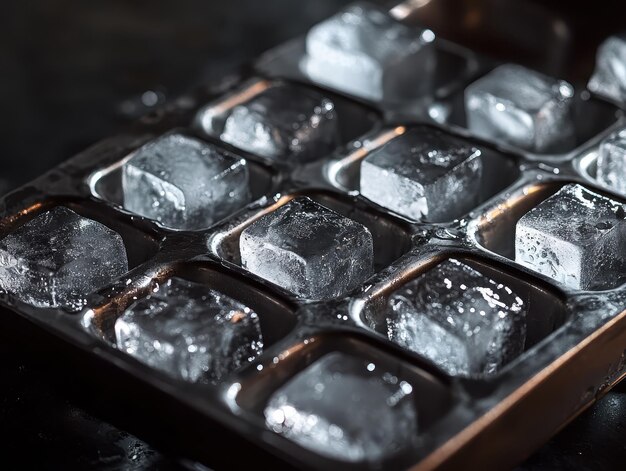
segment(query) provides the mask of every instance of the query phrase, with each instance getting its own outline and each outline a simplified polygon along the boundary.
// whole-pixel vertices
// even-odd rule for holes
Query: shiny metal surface
[[[154,136],[175,128],[214,142],[193,124],[208,110],[222,110],[275,80],[307,81],[296,70],[302,42],[297,39],[263,56],[250,76],[215,84],[183,97],[138,123],[129,133],[106,140],[2,199],[0,230],[4,235],[46,209],[61,203],[116,230],[122,235],[131,257],[131,273],[91,297],[87,308],[77,316],[60,310],[34,309],[7,297],[1,301],[32,322],[138,380],[159,397],[188,407],[196,427],[208,426],[226,430],[282,463],[299,467],[328,468],[341,466],[266,431],[259,411],[265,397],[289,377],[330,348],[346,349],[410,371],[426,383],[423,399],[437,419],[428,420],[424,441],[410,458],[416,469],[455,469],[466,464],[490,468],[514,465],[612,386],[626,373],[624,361],[626,292],[621,281],[603,293],[572,291],[511,261],[514,223],[527,211],[568,182],[576,181],[605,192],[593,179],[593,157],[599,139],[625,122],[621,110],[579,91],[577,145],[560,155],[536,155],[506,145],[475,140],[466,130],[457,96],[469,81],[494,66],[494,62],[446,41],[441,42],[442,67],[435,93],[407,103],[367,103],[347,97],[337,97],[344,111],[364,118],[345,131],[343,146],[327,159],[302,167],[275,165],[253,155],[245,154],[252,164],[255,201],[239,213],[203,232],[173,231],[124,211],[119,205],[119,166],[135,149]],[[378,335],[372,319],[390,291],[451,255],[464,258],[492,272],[493,277],[515,283],[532,297],[530,318],[537,320],[525,353],[492,378],[452,379],[420,356],[403,351]],[[110,323],[132,300],[149,292],[156,283],[175,274],[235,293],[258,311],[270,338],[265,355],[217,388],[185,384],[159,374],[119,352],[111,344]],[[308,303],[243,270],[238,259],[238,235],[249,223],[303,193],[369,227],[375,237],[376,274],[362,287],[345,298],[321,303]],[[355,183],[360,158],[413,125],[434,126],[470,139],[487,150],[502,182],[487,174],[480,206],[455,222],[413,222],[388,212],[359,197]],[[394,13],[408,21],[415,14],[399,8]],[[559,55],[559,39],[548,53],[549,60]],[[432,109],[447,110],[445,119],[433,118]],[[428,8],[426,2],[412,2],[411,7]],[[198,460],[206,458],[199,450],[193,451]],[[557,27],[556,37],[567,36]]]

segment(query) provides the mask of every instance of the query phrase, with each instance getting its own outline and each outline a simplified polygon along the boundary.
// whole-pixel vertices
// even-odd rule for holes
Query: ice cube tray
[[[625,124],[623,113],[616,105],[594,97],[577,84],[574,107],[575,141],[560,154],[541,154],[475,138],[465,128],[463,89],[498,64],[459,45],[437,38],[433,42],[437,62],[431,93],[401,101],[368,101],[330,90],[306,79],[299,66],[305,50],[304,38],[298,38],[263,55],[248,71],[186,95],[141,120],[125,134],[106,139],[1,199],[0,236],[8,234],[49,208],[62,205],[110,227],[122,236],[128,254],[130,271],[114,283],[89,296],[86,307],[80,312],[32,307],[5,293],[0,300],[1,304],[72,347],[75,355],[85,354],[86,375],[99,376],[121,406],[137,409],[158,426],[151,432],[172,441],[183,455],[215,467],[247,464],[252,457],[277,467],[324,469],[412,468],[417,469],[499,468],[515,464],[626,375],[626,288],[620,278],[602,291],[575,291],[514,262],[515,223],[528,211],[572,181],[624,203],[626,197],[611,192],[595,180],[595,164],[601,140]],[[528,306],[525,351],[494,374],[453,378],[420,355],[404,350],[381,335],[378,318],[391,293],[445,259],[458,259],[517,292]],[[273,394],[324,355],[338,352],[369,361],[412,382],[419,432],[411,448],[373,461],[345,462],[317,453],[270,431],[262,414]],[[114,347],[114,324],[125,308],[174,275],[204,284],[250,306],[258,314],[265,341],[263,354],[216,386],[184,382],[153,370]],[[242,268],[239,253],[239,235],[250,224],[302,194],[368,227],[374,240],[374,276],[344,297],[318,302],[301,299]],[[143,144],[173,130],[217,145],[248,160],[253,202],[207,229],[198,231],[176,231],[122,209],[121,166]],[[375,149],[414,126],[436,127],[483,149],[480,204],[454,221],[410,221],[359,196],[359,163]],[[200,125],[208,113],[218,117],[264,90],[290,82],[321,91],[335,103],[341,144],[332,154],[307,164],[270,161],[222,142]],[[408,2],[390,11],[409,25],[418,2]]]

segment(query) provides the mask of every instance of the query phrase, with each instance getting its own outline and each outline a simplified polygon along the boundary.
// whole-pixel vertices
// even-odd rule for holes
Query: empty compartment
[[[343,334],[323,334],[294,345],[276,356],[276,360],[269,359],[255,368],[249,368],[239,379],[242,388],[235,399],[239,406],[263,419],[267,428],[284,437],[292,443],[275,441],[278,446],[305,461],[309,460],[307,453],[321,460],[326,466],[339,461],[348,467],[369,462],[379,463],[386,468],[404,468],[416,462],[424,447],[424,435],[454,407],[454,395],[445,381],[386,352],[377,348],[356,336]]]
[[[143,362],[174,377],[191,381],[217,383],[229,374],[242,367],[291,331],[296,322],[292,306],[287,302],[269,295],[255,284],[244,284],[236,277],[219,267],[200,263],[187,263],[167,267],[159,271],[149,284],[144,284],[142,289],[131,288],[106,305],[93,308],[85,319],[88,327],[94,334]]]
[[[552,233],[560,227],[566,232],[570,232],[568,240],[562,239],[559,246],[571,248],[570,255],[560,261],[557,267],[567,260],[567,265],[544,274],[574,289],[604,290],[616,287],[625,282],[623,248],[625,241],[622,219],[624,201],[602,191],[578,185],[580,191],[597,195],[610,205],[606,199],[613,201],[615,211],[608,209],[598,216],[598,221],[593,221],[591,216],[578,216],[578,221],[571,216],[563,215],[561,221],[547,215],[551,228],[545,230],[546,236],[560,239],[561,235]],[[541,204],[570,183],[566,182],[547,182],[527,185],[515,191],[494,207],[485,209],[485,214],[476,221],[476,238],[479,244],[486,249],[515,261],[516,257],[516,228],[519,221],[534,208],[542,209]],[[571,262],[583,269],[596,267],[601,277],[579,286],[578,282],[573,282],[583,274],[566,272]],[[610,234],[612,249],[604,248],[598,245]],[[549,257],[557,257],[564,249],[559,248],[558,254],[555,247],[547,247]],[[563,276],[572,277],[572,282],[561,279],[561,272],[565,273]],[[538,254],[545,260],[550,260],[543,255],[546,250],[538,250]],[[575,211],[575,203],[565,202],[570,208]],[[597,251],[592,255],[587,254],[587,249]],[[593,262],[593,266],[586,267],[585,261]],[[527,259],[518,263],[528,265]],[[581,195],[582,199],[589,199],[586,195]],[[532,229],[540,235],[545,233]]]
[[[377,126],[379,117],[373,110],[330,92],[323,91],[315,87],[280,81],[255,80],[202,108],[196,116],[195,125],[199,132],[218,140],[226,146],[243,152],[251,157],[280,164],[291,165],[323,158],[338,146],[343,145]],[[299,95],[318,104],[297,112],[285,113],[280,101],[285,99],[291,107],[296,107]],[[269,141],[262,144],[253,139],[254,130],[263,129]],[[277,101],[275,111],[269,108]],[[273,135],[280,135],[276,142]]]
[[[446,222],[463,215],[501,191],[517,180],[520,174],[517,158],[500,153],[483,144],[476,144],[469,140],[455,136],[433,127],[421,126],[407,128],[402,126],[387,130],[361,138],[357,146],[327,167],[327,178],[336,186],[341,189],[351,191],[361,191],[361,169],[364,159],[395,141],[400,142],[405,134],[409,133],[429,135],[435,133],[444,140],[449,137],[450,142],[460,146],[465,144],[479,154],[477,158],[480,162],[480,170],[476,175],[476,182],[470,181],[471,187],[478,190],[473,196],[474,202],[469,209],[459,210],[452,209],[446,213],[433,211],[421,219],[432,222]],[[385,182],[381,169],[381,177],[376,179],[383,186]],[[434,147],[429,149],[425,140],[424,151],[439,150]],[[407,151],[416,145],[407,143]],[[434,181],[424,181],[424,186],[428,183],[434,183]],[[435,201],[439,201],[446,196],[442,195]]]
[[[565,305],[560,294],[546,286],[525,281],[519,274],[507,267],[464,255],[434,261],[417,274],[407,271],[395,284],[384,289],[378,297],[367,302],[359,314],[361,320],[366,326],[394,343],[427,359],[451,376],[481,378],[497,374],[524,352],[540,342],[563,324],[566,319]]]
[[[92,174],[88,181],[92,194],[96,197],[132,212],[133,211],[125,206],[123,180],[124,166],[135,156],[136,150],[113,165]],[[242,207],[249,202],[270,194],[274,186],[275,173],[264,164],[249,160],[245,160],[248,176],[248,195],[240,206]],[[191,133],[184,131],[177,132],[173,131],[152,140],[144,145],[147,145],[167,136],[178,135],[184,138],[196,139]],[[229,151],[223,150],[218,147],[219,152],[230,158],[237,160],[242,158]],[[172,229],[179,228],[178,224],[171,225],[163,221],[162,226]],[[194,225],[193,229],[200,229],[210,226],[211,222],[206,224]],[[217,216],[217,220],[230,216],[228,214],[221,214]],[[241,207],[235,206],[230,213],[238,211]],[[160,186],[153,191],[161,190]],[[148,193],[145,189],[142,194]]]

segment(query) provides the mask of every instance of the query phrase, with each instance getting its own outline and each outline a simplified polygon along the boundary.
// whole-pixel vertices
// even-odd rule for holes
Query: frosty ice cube
[[[386,321],[388,339],[429,359],[449,374],[455,376],[469,376],[479,374],[492,374],[523,352],[526,333],[526,315],[524,303],[510,288],[493,280],[471,267],[455,259],[449,259],[404,286],[390,296]]]
[[[622,251],[625,225],[624,221],[625,215],[624,206],[620,203],[595,193],[577,184],[568,184],[523,216],[516,224],[515,261],[574,289],[586,289],[599,287],[612,281],[616,278],[614,263]]]
[[[626,194],[626,129],[611,136],[602,141],[598,155],[596,177],[603,184],[623,194]]]
[[[597,53],[595,70],[588,84],[588,88],[595,93],[604,97],[615,101],[619,103],[626,101],[626,34],[622,34],[610,37],[603,42],[599,48]]]
[[[205,228],[247,204],[250,198],[247,165],[245,159],[237,158],[201,141],[178,134],[171,134],[159,138],[141,147],[123,167],[123,191],[124,207],[131,212],[156,220],[171,228],[193,230]]]
[[[267,427],[306,448],[331,458],[352,462],[380,460],[410,446],[418,431],[416,410],[413,395],[413,386],[408,382],[378,368],[375,364],[344,353],[334,352],[325,355],[289,381],[272,395],[264,411]]]
[[[68,208],[58,206],[39,215],[0,240],[0,288],[24,302],[37,307],[48,308],[62,307],[71,310],[80,310],[83,306],[87,295],[106,285],[129,270],[126,250],[121,236],[106,226],[90,219],[80,216]]]
[[[316,91],[288,85],[271,87],[253,98],[249,101],[233,108],[226,121],[220,137],[224,141],[244,150],[273,160],[303,162],[322,158],[332,151],[338,144],[337,116],[333,102]],[[210,134],[214,132],[211,128],[207,130]],[[207,120],[206,125],[211,126]]]
[[[518,65],[507,64],[499,67],[469,86],[465,92],[465,104],[468,128],[476,135],[488,139],[500,140],[529,151],[540,152],[558,151],[573,141],[573,125],[570,114],[574,91],[570,84],[561,80],[556,80]]]
[[[338,214],[306,197],[300,197],[264,216],[243,231],[240,238],[241,264],[250,271],[304,298],[320,299],[337,297],[358,286],[372,273],[373,259],[373,239],[368,229],[362,225]]]
[[[363,160],[361,167],[360,186],[362,195],[382,206],[408,217],[417,220],[424,218],[436,221],[451,220],[470,210],[478,204],[482,169],[481,151],[472,145],[438,131],[420,127],[407,132],[374,151]]]
[[[352,6],[313,27],[306,37],[306,54],[301,67],[304,73],[314,81],[341,91],[370,100],[397,99],[402,96],[416,96],[427,91],[430,87],[435,58],[432,43],[434,36],[430,30],[418,30],[399,23],[387,13],[372,5],[361,3]]]
[[[241,303],[204,285],[177,278],[171,278],[154,293],[132,305],[115,322],[116,346],[141,361],[174,377],[193,382],[217,383],[223,377],[251,361],[263,351],[263,339],[257,314]]]

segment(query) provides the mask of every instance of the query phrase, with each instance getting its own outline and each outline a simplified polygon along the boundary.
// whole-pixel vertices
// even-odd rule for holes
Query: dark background
[[[296,35],[349,2],[340,0],[232,0],[225,2],[190,0],[167,1],[125,0],[4,0],[0,17],[0,190],[5,191],[29,180],[97,140],[123,129],[139,115],[166,100],[248,61],[266,49]],[[58,358],[43,344],[33,341],[27,332],[4,322],[0,329],[0,466],[45,469],[179,469],[182,465],[178,457],[164,454],[130,434],[99,418],[98,412],[81,393],[79,377],[74,382],[71,371],[59,376]],[[531,65],[577,82],[584,80],[593,65],[593,52],[602,37],[626,27],[624,8],[619,2],[532,2],[527,29],[510,38],[507,23],[524,24],[518,10],[522,2],[433,0],[424,21],[441,34],[491,54]],[[622,468],[626,453],[626,386],[619,386],[572,423],[521,466],[524,470]],[[554,17],[567,25],[567,38],[557,49],[554,37]],[[497,12],[484,15],[478,24],[468,22],[472,9]]]

